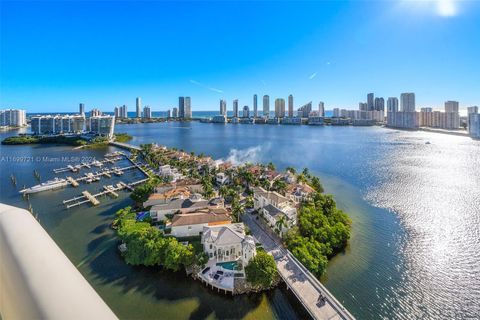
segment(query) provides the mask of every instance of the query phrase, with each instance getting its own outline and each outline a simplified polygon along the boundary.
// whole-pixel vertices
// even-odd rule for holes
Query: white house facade
[[[204,247],[204,251],[206,252],[210,259],[214,259],[218,262],[240,261],[245,267],[256,254],[256,248],[254,240],[252,236],[246,235],[243,223],[236,223],[220,226],[212,226],[204,227],[201,242]]]

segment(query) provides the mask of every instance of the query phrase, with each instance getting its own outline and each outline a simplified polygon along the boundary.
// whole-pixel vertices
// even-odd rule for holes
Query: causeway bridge
[[[112,141],[109,142],[110,145],[125,149],[130,150],[134,150],[141,151],[141,148],[138,146],[130,144],[118,142]]]
[[[283,247],[278,236],[274,234],[261,223],[255,219],[257,217],[245,213],[242,217],[243,221],[250,229],[255,238],[261,243],[266,251],[273,255],[277,266],[278,272],[290,290],[291,290],[313,319],[336,319],[351,320],[355,319],[337,299],[329,292],[327,288],[296,259],[291,252]]]

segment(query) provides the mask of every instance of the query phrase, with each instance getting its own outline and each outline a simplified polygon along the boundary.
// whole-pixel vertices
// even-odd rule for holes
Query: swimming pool
[[[217,266],[220,266],[225,269],[231,270],[235,270],[236,266],[237,266],[237,262],[233,261],[231,262],[226,262],[220,263],[216,263]]]

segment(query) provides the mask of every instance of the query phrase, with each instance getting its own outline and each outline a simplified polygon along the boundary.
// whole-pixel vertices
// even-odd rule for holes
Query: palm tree
[[[244,209],[242,205],[240,204],[238,200],[234,198],[232,202],[232,214],[234,218],[235,222],[240,222],[240,218],[244,211]]]
[[[267,166],[268,169],[272,171],[275,171],[276,167],[275,166],[272,162],[269,162]]]
[[[287,221],[285,215],[281,215],[279,219],[277,221],[275,225],[276,225],[276,226],[280,232],[280,234],[282,233],[282,229],[287,226]]]
[[[290,166],[286,168],[286,172],[287,171],[293,174],[296,174],[296,172],[295,168],[294,168]]]

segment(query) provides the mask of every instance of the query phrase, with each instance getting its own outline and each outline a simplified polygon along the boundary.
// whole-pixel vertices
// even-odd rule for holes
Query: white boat
[[[96,166],[97,167],[102,167],[103,165],[100,161],[96,160],[93,162],[92,161],[92,165]]]
[[[29,188],[21,190],[20,192],[25,194],[41,192],[42,191],[52,190],[56,189],[61,188],[68,185],[68,180],[64,179],[55,178],[55,179],[47,181]]]

